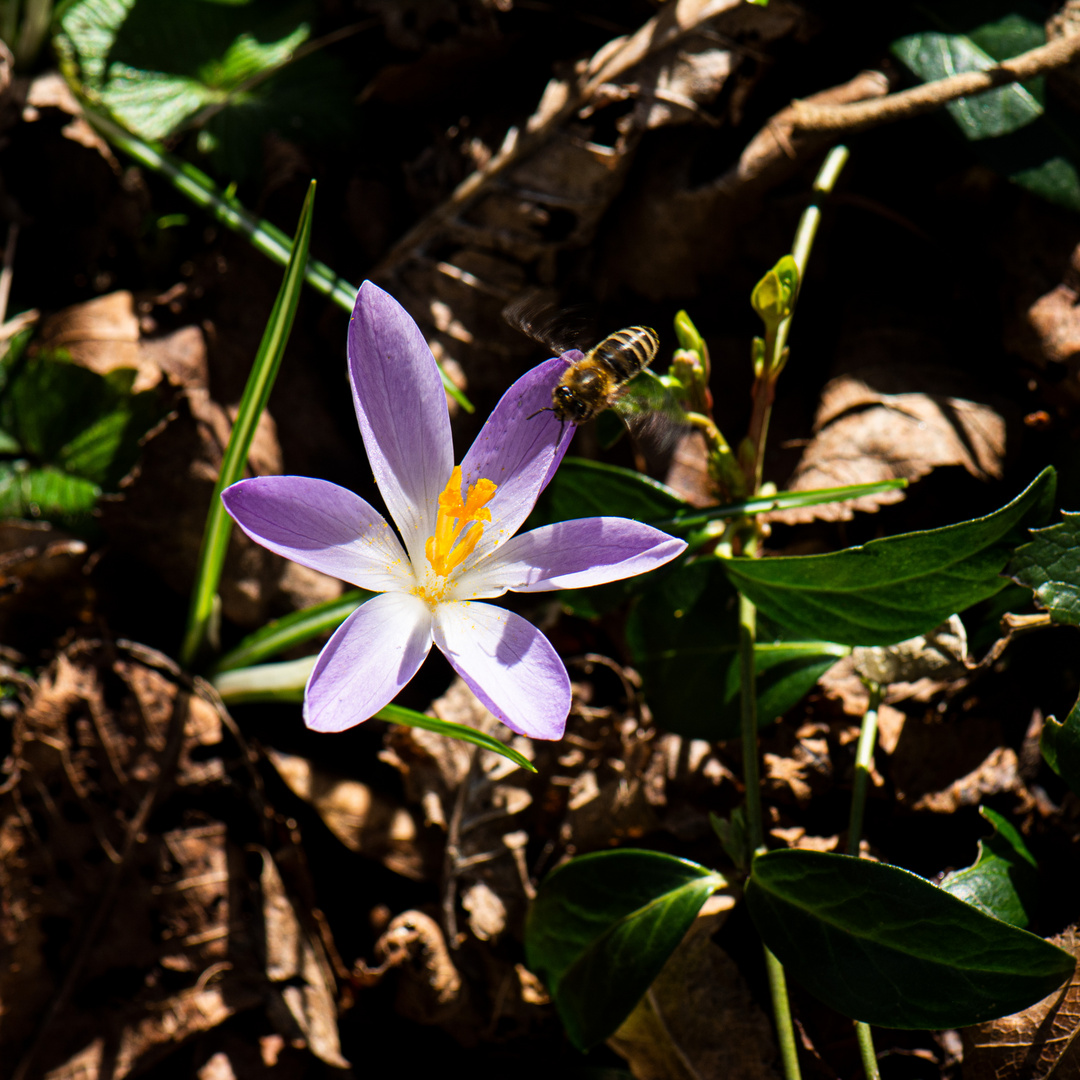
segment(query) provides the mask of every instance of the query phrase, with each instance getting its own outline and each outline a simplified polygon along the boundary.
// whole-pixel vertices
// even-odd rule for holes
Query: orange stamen
[[[497,485],[490,480],[480,479],[470,486],[463,501],[461,493],[462,475],[460,466],[456,466],[445,488],[438,498],[438,509],[434,535],[427,539],[425,552],[435,574],[446,577],[464,561],[474,550],[483,531],[483,522],[491,522],[491,512],[485,507],[497,491]]]

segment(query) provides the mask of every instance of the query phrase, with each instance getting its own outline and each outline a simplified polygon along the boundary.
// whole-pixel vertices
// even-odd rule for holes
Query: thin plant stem
[[[848,161],[850,153],[846,146],[838,145],[831,149],[816,176],[812,188],[813,198],[801,216],[791,253],[799,270],[799,286],[800,290],[809,258],[822,216],[822,197],[831,193],[835,186],[840,173]],[[786,346],[793,314],[779,324],[774,356],[780,359]]]
[[[859,856],[865,804],[878,728],[878,717],[882,696],[882,688],[877,682],[869,682],[869,704],[863,718],[857,747],[852,798],[849,822],[847,849],[849,855]],[[880,1076],[871,1028],[866,1022],[854,1021],[860,1055],[867,1080],[880,1080]]]
[[[798,1058],[797,1046],[787,990],[785,973],[782,965],[767,947],[763,945],[778,1039],[785,1080],[800,1080],[801,1074]]]
[[[752,855],[765,850],[763,811],[761,797],[757,729],[756,677],[755,669],[756,607],[748,598],[739,594],[739,648],[741,691],[741,734],[743,753],[743,772],[746,795],[747,835]],[[767,947],[763,946],[776,1026],[777,1037],[781,1052],[786,1080],[800,1080],[801,1075],[784,971],[780,963]]]
[[[872,1037],[870,1026],[864,1022],[855,1022],[856,1036],[866,1080],[880,1080],[880,1075],[875,1048]]]
[[[764,835],[763,814],[760,792],[760,777],[758,755],[756,681],[754,650],[756,634],[756,606],[741,593],[739,599],[739,647],[741,694],[741,731],[743,758],[743,772],[746,795],[748,839],[752,855],[764,849]]]
[[[882,695],[882,688],[876,683],[870,682],[869,687],[870,699],[862,723],[857,747],[847,846],[848,854],[859,855],[866,797],[878,727],[878,716]]]

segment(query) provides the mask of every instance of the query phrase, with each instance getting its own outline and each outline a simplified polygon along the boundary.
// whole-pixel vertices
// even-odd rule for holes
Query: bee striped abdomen
[[[595,359],[606,366],[620,384],[626,382],[651,364],[659,349],[659,337],[654,329],[643,326],[632,326],[614,332],[598,344],[588,355],[587,359]]]

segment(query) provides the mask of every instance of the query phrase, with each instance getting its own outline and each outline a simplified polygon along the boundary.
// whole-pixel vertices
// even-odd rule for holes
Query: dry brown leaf
[[[64,349],[75,363],[103,375],[118,369],[134,369],[137,373],[133,386],[133,392],[141,392],[160,384],[162,377],[161,368],[154,358],[145,355],[140,347],[140,328],[131,292],[118,291],[65,309],[45,319],[41,324],[40,345],[45,350]]]
[[[711,940],[724,915],[699,915],[642,1000],[607,1043],[626,1059],[636,1080],[708,1080],[737,1077],[741,1080],[779,1080],[778,1055],[769,1019],[755,1001],[732,958]]]
[[[279,870],[269,852],[263,850],[259,852],[263,866],[260,878],[264,935],[266,976],[277,988],[305,1044],[320,1060],[339,1068],[347,1068],[349,1063],[342,1057],[338,1033],[334,977],[319,938],[305,930],[285,889]]]
[[[22,117],[25,122],[33,122],[39,119],[41,109],[57,108],[74,118],[62,128],[62,134],[67,138],[97,152],[118,175],[121,171],[121,167],[108,144],[84,118],[81,106],[61,74],[55,71],[49,71],[34,78],[28,88]]]
[[[115,1080],[155,1063],[188,1037],[216,1026],[239,1011],[262,1006],[292,1041],[302,1036],[315,1054],[339,1066],[333,987],[318,935],[304,928],[266,852],[262,880],[247,876],[247,851],[260,847],[262,822],[274,817],[252,786],[248,752],[225,734],[231,722],[211,692],[183,677],[169,659],[139,645],[79,641],[63,651],[32,687],[15,718],[13,747],[0,791],[0,1041],[12,1068],[28,1051],[35,1057],[31,1074],[94,1080],[100,1065]],[[118,977],[132,988],[121,1003],[98,987],[115,985]]]
[[[374,791],[368,785],[320,769],[307,759],[267,749],[267,756],[293,793],[312,805],[335,836],[349,849],[380,861],[390,869],[414,880],[424,880],[428,877],[422,853],[417,845],[418,825],[409,811]]]
[[[961,1030],[963,1042],[963,1079],[969,1080],[1068,1080],[1080,1074],[1080,978],[1076,973],[1067,986],[1054,992],[1022,1012]],[[1076,957],[1080,957],[1080,939],[1075,926],[1048,940]]]
[[[789,490],[804,491],[894,479],[916,480],[941,466],[961,466],[978,479],[1000,478],[1007,430],[1002,416],[990,406],[935,389],[943,384],[940,371],[901,365],[865,369],[834,379],[825,387],[815,420],[813,435],[788,486]],[[817,520],[850,520],[856,510],[869,511],[904,498],[902,492],[894,491],[846,502],[778,511],[767,515],[768,521],[794,524]],[[919,387],[906,392],[899,387]]]

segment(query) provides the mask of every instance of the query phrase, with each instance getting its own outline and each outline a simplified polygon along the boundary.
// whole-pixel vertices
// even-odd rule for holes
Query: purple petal
[[[380,592],[411,587],[416,583],[408,559],[391,527],[379,513],[353,492],[324,480],[297,476],[268,476],[244,480],[230,486],[221,495],[225,508],[250,538],[279,555],[366,589]]]
[[[364,282],[357,297],[348,335],[349,372],[356,412],[370,463],[382,495],[416,565],[423,558],[424,541],[433,531],[438,497],[453,471],[453,452],[447,404],[436,363],[419,328],[397,301],[370,282]]]
[[[569,364],[561,356],[549,360],[528,372],[513,384],[498,403],[462,462],[463,479],[467,487],[484,477],[499,486],[488,507],[493,516],[467,565],[473,564],[510,538],[523,523],[560,462],[574,433],[574,424],[562,424],[550,410],[553,391]]]
[[[432,617],[429,607],[417,597],[404,593],[386,593],[374,597],[363,604],[341,625],[321,652],[307,684],[304,706],[304,720],[309,728],[324,732],[342,731],[368,719],[391,701],[416,673],[430,650],[432,639]]]
[[[462,576],[455,589],[455,596],[496,596],[506,591],[535,592],[597,585],[641,574],[670,561],[686,549],[686,542],[631,519],[614,517],[594,517],[551,524],[512,538],[490,558]]]
[[[538,739],[557,739],[562,737],[571,702],[570,683],[565,667],[544,635],[524,619],[509,611],[485,604],[449,602],[438,605],[434,628],[435,643],[484,705],[503,723],[513,731]]]

